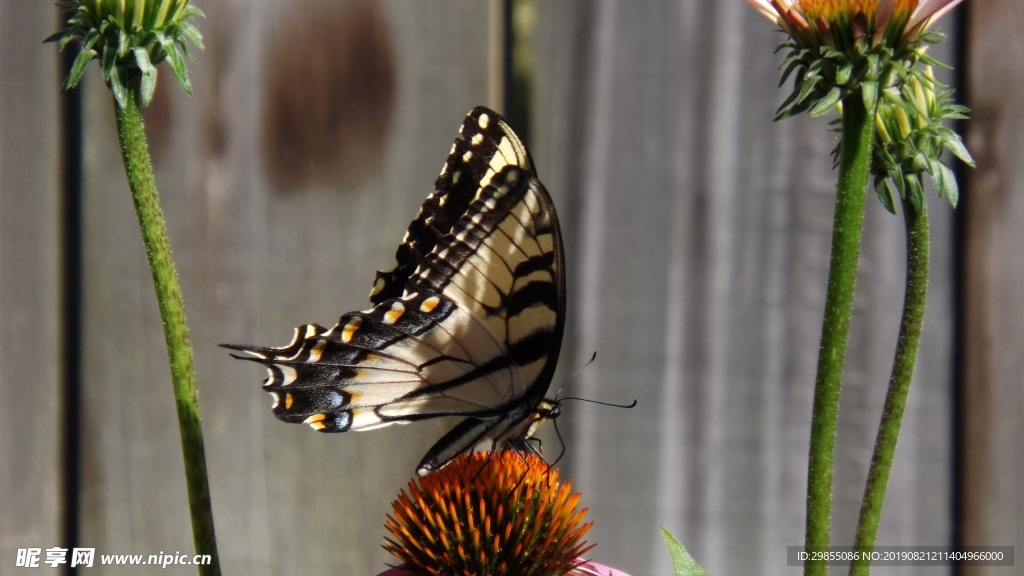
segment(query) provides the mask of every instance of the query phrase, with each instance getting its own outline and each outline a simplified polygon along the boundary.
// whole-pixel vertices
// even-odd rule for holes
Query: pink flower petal
[[[765,0],[744,0],[747,4],[754,8],[769,20],[777,24],[781,24],[780,16],[777,10],[773,7],[769,1]]]
[[[630,576],[624,572],[593,562],[589,562],[577,568],[574,572],[569,574],[576,574],[590,576]]]
[[[913,30],[923,23],[923,26],[928,26],[939,18],[962,2],[964,0],[921,0],[917,6],[907,24],[907,30]]]
[[[570,574],[584,576],[630,576],[626,573],[597,563],[589,561]],[[407,572],[401,570],[402,566],[391,568],[379,574],[378,576],[408,576]]]

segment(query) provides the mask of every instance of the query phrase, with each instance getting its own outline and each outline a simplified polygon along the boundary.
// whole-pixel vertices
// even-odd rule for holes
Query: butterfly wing
[[[415,268],[437,246],[440,239],[448,234],[461,217],[466,214],[472,201],[497,173],[510,166],[518,167],[536,177],[532,161],[525,146],[501,116],[485,107],[476,107],[468,114],[459,130],[460,137],[454,141],[448,157],[435,183],[435,190],[424,202],[396,252],[396,264],[391,270],[378,272],[370,296],[371,302],[375,304],[401,295]]]
[[[378,273],[371,299],[375,306],[370,310],[345,314],[330,330],[314,324],[299,327],[291,344],[281,348],[229,345],[268,367],[264,387],[274,398],[273,411],[282,421],[306,423],[321,431],[365,430],[450,414],[468,417],[430,450],[418,469],[421,475],[441,467],[453,457],[485,440],[496,443],[527,434],[554,371],[564,329],[564,266],[561,239],[553,203],[534,173],[526,149],[500,116],[482,107],[472,110],[436,184],[437,191],[428,198],[397,252],[394,270]]]

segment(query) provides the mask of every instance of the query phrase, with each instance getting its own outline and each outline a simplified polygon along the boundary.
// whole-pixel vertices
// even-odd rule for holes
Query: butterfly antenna
[[[585,402],[595,404],[611,407],[629,409],[635,407],[638,403],[637,399],[634,399],[630,404],[622,404],[600,401],[586,398],[576,397],[564,397],[557,400],[560,402],[568,400],[572,400]]]
[[[586,368],[595,361],[597,356],[597,352],[595,350],[592,355],[588,361],[569,376],[567,377],[559,387],[555,395],[556,400],[557,400],[562,390],[566,384],[577,376]]]

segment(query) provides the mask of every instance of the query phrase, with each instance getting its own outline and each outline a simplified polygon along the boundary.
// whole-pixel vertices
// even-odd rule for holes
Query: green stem
[[[904,307],[888,391],[879,428],[862,504],[855,542],[857,548],[869,549],[874,546],[881,517],[887,484],[893,462],[917,356],[926,305],[929,258],[929,230],[926,206],[923,201],[919,213],[908,200],[903,200],[906,229],[907,255],[907,271]],[[850,576],[865,576],[870,573],[871,560],[853,562],[850,571]]]
[[[152,274],[164,330],[176,404],[196,554],[210,555],[211,563],[198,566],[202,576],[216,576],[220,574],[203,442],[190,343],[179,285],[151,166],[141,112],[137,105],[137,94],[130,90],[124,109],[114,104],[121,153]]]
[[[834,218],[831,257],[814,397],[807,486],[807,511],[805,544],[808,549],[829,546],[833,466],[842,374],[844,365],[859,255],[874,133],[873,114],[868,113],[858,93],[843,100],[842,133],[839,156],[839,178]],[[808,561],[805,565],[805,575],[827,575],[828,564]]]

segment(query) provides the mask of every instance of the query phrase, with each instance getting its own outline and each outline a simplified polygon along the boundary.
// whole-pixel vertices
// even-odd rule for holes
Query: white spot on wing
[[[490,118],[488,114],[484,113],[479,116],[478,120],[478,124],[481,129],[487,129],[489,125]]]
[[[280,365],[276,365],[280,371],[282,375],[282,379],[279,385],[282,386],[286,386],[290,385],[296,381],[297,377],[297,373],[295,369],[290,366]]]

